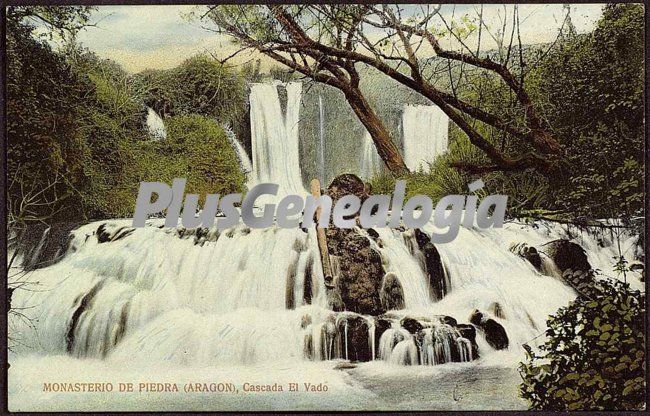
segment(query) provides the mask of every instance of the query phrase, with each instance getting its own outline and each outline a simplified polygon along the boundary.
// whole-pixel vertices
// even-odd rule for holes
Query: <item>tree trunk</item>
[[[410,173],[398,149],[391,139],[390,135],[384,124],[365,99],[360,90],[354,88],[350,88],[343,91],[348,102],[353,110],[372,138],[379,155],[394,176],[399,176]]]

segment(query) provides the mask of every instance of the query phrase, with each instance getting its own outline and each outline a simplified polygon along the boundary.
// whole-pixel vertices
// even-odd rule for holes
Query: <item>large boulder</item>
[[[73,238],[72,231],[82,224],[79,222],[58,222],[51,224],[37,223],[21,229],[14,227],[8,227],[7,231],[8,237],[7,239],[8,249],[16,253],[16,257],[20,260],[19,266],[26,270],[33,270],[49,266],[55,264],[63,258],[69,250],[74,250],[71,244]]]
[[[369,340],[369,326],[368,322],[363,316],[351,315],[339,320],[338,325],[339,340],[341,344],[342,357],[352,361],[366,362],[372,360],[372,355],[371,344]]]
[[[446,294],[448,289],[445,277],[445,272],[439,252],[426,234],[419,229],[415,229],[414,233],[417,244],[420,250],[424,255],[426,271],[429,279],[432,300],[441,300]]]
[[[403,289],[398,277],[393,273],[387,273],[384,277],[381,288],[380,295],[380,299],[382,307],[387,310],[395,310],[404,309],[405,306]]]
[[[424,327],[418,320],[408,317],[406,317],[401,320],[401,326],[406,329],[409,333],[414,334],[416,334],[421,331]]]
[[[333,180],[327,189],[327,195],[329,195],[333,202],[333,206],[341,197],[348,195],[355,195],[360,198],[362,202],[368,197],[367,188],[363,181],[357,176],[353,174],[342,174],[333,179]]]
[[[545,244],[543,250],[546,255],[553,260],[558,269],[563,273],[567,270],[587,272],[591,270],[592,267],[588,261],[585,250],[579,245],[566,239],[558,239]]]
[[[474,325],[483,332],[487,343],[492,347],[497,350],[507,349],[509,344],[509,340],[506,332],[502,325],[497,322],[493,319],[485,317],[479,310],[474,310],[469,319],[470,323]]]
[[[371,242],[368,237],[356,229],[346,229],[334,227],[329,227],[326,232],[328,249],[331,256],[336,256],[338,265],[338,274],[336,278],[336,285],[346,310],[362,314],[379,315],[388,310],[382,305],[380,294],[385,273],[383,268],[380,254],[371,247]],[[335,204],[344,195],[355,194],[363,200],[367,197],[363,181],[354,175],[344,174],[334,179],[327,192]]]
[[[563,280],[575,290],[579,293],[584,293],[592,287],[594,280],[594,275],[585,251],[580,245],[565,239],[560,239],[549,242],[544,245],[544,251],[549,258],[553,261],[562,275]]]
[[[476,359],[479,358],[478,345],[476,342],[476,327],[470,324],[459,324],[455,326],[455,327],[461,337],[469,340],[471,344],[472,350],[472,359]]]

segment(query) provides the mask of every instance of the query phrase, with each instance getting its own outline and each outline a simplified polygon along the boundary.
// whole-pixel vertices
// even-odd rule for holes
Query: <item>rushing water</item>
[[[438,156],[447,150],[448,142],[448,133],[449,119],[439,107],[435,106],[405,105],[402,120],[404,159],[407,166],[411,171],[423,170],[428,172],[428,163],[431,163]]]
[[[363,139],[363,149],[361,163],[361,177],[367,180],[380,173],[382,163],[371,136],[370,133],[366,132]]]
[[[166,129],[163,121],[161,117],[151,108],[147,106],[147,114],[146,123],[150,134],[157,140],[162,140],[166,139]]]
[[[298,134],[302,84],[297,82],[292,82],[287,84],[255,84],[251,86],[250,100],[251,112],[250,116],[254,179],[254,183],[276,183],[280,187],[278,195],[301,194],[305,193],[301,178],[299,159],[299,147]],[[285,87],[287,92],[286,112],[283,114],[278,87]]]
[[[447,294],[441,299],[432,298],[428,276],[412,230],[376,229],[376,239],[359,230],[380,255],[385,272],[395,275],[403,289],[405,309],[390,311],[381,318],[329,310],[314,229],[250,229],[242,224],[229,230],[162,228],[162,220],[151,220],[144,228],[130,229],[130,219],[95,222],[76,228],[60,262],[19,275],[19,264],[32,264],[50,233],[48,229],[27,254],[20,252],[10,272],[26,290],[15,290],[10,306],[22,314],[10,320],[11,353],[10,388],[13,409],[48,409],[47,404],[32,384],[35,379],[56,381],[61,368],[74,368],[79,377],[93,380],[118,368],[129,368],[126,378],[151,377],[168,371],[178,379],[208,379],[213,374],[226,374],[233,379],[330,382],[333,392],[318,399],[330,403],[320,405],[308,396],[296,396],[296,402],[281,404],[262,394],[252,402],[228,401],[176,398],[183,403],[190,400],[194,409],[210,409],[197,403],[212,403],[212,409],[352,409],[393,408],[396,402],[390,400],[391,382],[404,383],[403,406],[414,409],[430,409],[429,393],[406,400],[407,390],[430,391],[435,376],[454,398],[458,381],[486,366],[500,368],[483,374],[495,374],[494,392],[513,394],[512,370],[523,352],[521,346],[543,334],[547,317],[575,297],[574,291],[555,276],[543,274],[508,249],[514,243],[524,242],[537,247],[559,238],[572,238],[586,249],[590,265],[616,278],[611,259],[619,253],[614,234],[575,231],[558,224],[539,222],[532,224],[507,223],[503,229],[462,228],[453,242],[437,245],[446,275]],[[251,114],[254,181],[280,183],[282,193],[303,193],[298,160],[297,127],[301,86],[297,83],[288,83],[286,116],[283,112],[276,84],[254,84],[251,91]],[[480,358],[477,362],[470,341],[440,316],[450,317],[465,324],[474,308],[488,313],[498,303],[501,317],[491,316],[504,327],[510,340],[508,351],[493,351],[479,331],[476,341]],[[630,262],[635,255],[636,236],[623,234],[620,239],[622,253]],[[344,360],[371,361],[348,373],[331,369],[335,363]],[[491,402],[488,396],[483,397],[485,408],[517,408],[521,405],[511,396],[503,402]],[[400,323],[403,317],[417,318],[423,327],[415,336]],[[143,407],[127,395],[126,405],[114,404],[114,408],[135,409]],[[425,373],[417,367],[450,367],[450,372]],[[158,395],[161,408],[183,408]],[[475,403],[461,406],[455,397],[449,407],[483,408]],[[61,411],[71,402],[56,395]],[[43,373],[34,373],[33,366],[51,368]],[[473,386],[464,393],[477,398]],[[378,401],[374,391],[387,393]],[[410,125],[405,112],[405,134]],[[430,223],[423,230],[435,231]]]
[[[231,127],[229,126],[223,126],[224,131],[228,139],[236,153],[240,166],[243,172],[248,176],[253,170],[252,164],[244,148],[241,143],[237,139]]]

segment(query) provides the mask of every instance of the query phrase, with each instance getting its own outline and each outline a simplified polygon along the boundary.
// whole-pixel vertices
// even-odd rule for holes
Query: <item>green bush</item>
[[[541,352],[537,355],[528,347],[528,361],[519,365],[519,370],[523,380],[521,387],[522,397],[528,400],[532,409],[560,411],[571,410],[637,410],[645,407],[645,295],[638,291],[631,290],[627,284],[612,280],[598,280],[594,285],[566,307],[562,308],[548,320],[547,341],[540,347]]]
[[[237,156],[224,131],[215,121],[207,117],[198,115],[171,117],[165,120],[167,131],[167,139],[153,142],[141,142],[134,150],[135,165],[132,172],[133,178],[131,182],[137,185],[141,181],[162,181],[170,184],[175,177],[187,178],[186,193],[194,193],[203,196],[210,193],[219,194],[238,193],[244,191],[245,176],[240,168]],[[133,193],[132,204],[135,200],[137,190]]]

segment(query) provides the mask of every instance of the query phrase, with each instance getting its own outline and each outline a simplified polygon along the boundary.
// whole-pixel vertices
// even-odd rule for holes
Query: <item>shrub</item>
[[[521,396],[529,401],[532,409],[560,411],[571,410],[637,410],[645,407],[645,334],[644,330],[645,304],[645,295],[638,291],[631,290],[627,284],[612,280],[598,280],[594,285],[566,307],[562,308],[548,320],[547,341],[540,348],[541,352],[537,355],[528,347],[528,361],[520,364],[519,370],[523,380],[521,387]]]

